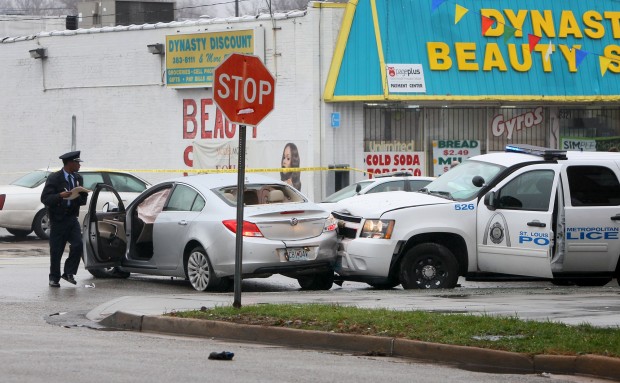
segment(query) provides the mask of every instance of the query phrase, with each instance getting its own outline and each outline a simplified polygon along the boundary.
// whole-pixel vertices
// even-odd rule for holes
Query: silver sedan
[[[204,174],[174,179],[158,184],[141,194],[126,209],[119,196],[117,203],[106,204],[103,209],[97,210],[98,195],[105,191],[117,194],[111,186],[100,184],[94,190],[83,232],[85,248],[84,262],[86,268],[96,277],[128,277],[132,272],[136,273],[186,278],[197,291],[228,289],[235,272],[237,174]],[[248,174],[245,180],[243,195],[244,202],[242,278],[267,277],[273,274],[280,274],[297,279],[302,289],[315,290],[329,290],[333,284],[337,242],[335,221],[327,212],[285,183],[262,175]]]

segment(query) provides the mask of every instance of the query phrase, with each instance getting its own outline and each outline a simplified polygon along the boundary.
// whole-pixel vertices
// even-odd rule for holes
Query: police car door
[[[566,232],[565,239],[565,255],[562,266],[561,272],[607,272],[615,270],[620,249],[620,182],[618,178],[618,166],[612,161],[601,161],[597,163],[574,163],[564,169],[563,179],[567,179],[568,187],[567,203],[565,209]]]
[[[518,170],[491,190],[479,204],[477,230],[478,265],[479,271],[497,273],[552,278],[551,263],[554,237],[553,226],[555,198],[559,174],[561,166],[556,164],[540,164],[528,166]]]

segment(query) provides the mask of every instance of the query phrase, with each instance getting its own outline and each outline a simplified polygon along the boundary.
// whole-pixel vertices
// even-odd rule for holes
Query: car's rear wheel
[[[404,289],[431,289],[454,288],[458,280],[458,264],[454,256],[450,250],[443,245],[432,243],[424,243],[415,246],[407,252],[401,262],[400,271],[400,280]]]
[[[333,286],[334,280],[334,272],[328,272],[326,273],[322,273],[299,276],[297,279],[300,286],[303,290],[329,290]]]
[[[198,291],[213,290],[221,289],[219,288],[227,282],[222,282],[215,274],[205,250],[201,247],[194,247],[186,257],[185,264],[185,268],[186,274],[193,288]]]
[[[13,229],[7,228],[6,230],[11,234],[17,237],[22,238],[26,237],[28,235],[33,231],[31,230],[27,230]]]
[[[49,239],[50,229],[50,222],[49,217],[45,209],[38,212],[35,216],[33,223],[33,229],[36,235],[41,239]]]
[[[109,267],[111,268],[89,269],[88,272],[96,278],[117,278],[124,279],[129,277],[130,273],[122,270],[116,267]]]

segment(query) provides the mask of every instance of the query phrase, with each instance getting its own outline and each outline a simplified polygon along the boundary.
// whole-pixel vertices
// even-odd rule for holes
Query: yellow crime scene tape
[[[119,171],[135,173],[193,173],[197,174],[206,173],[210,174],[225,173],[237,173],[238,169],[215,169],[209,168],[197,169],[193,168],[185,169],[107,169],[100,168],[91,170],[106,171]],[[268,173],[291,172],[328,171],[354,171],[366,173],[368,171],[349,167],[340,167],[336,168],[332,167],[302,167],[298,168],[246,168],[245,173]]]
[[[138,173],[186,173],[199,174],[206,173],[210,174],[225,173],[237,173],[237,169],[208,169],[210,168],[198,169],[191,168],[185,169],[126,169],[104,168],[88,168],[88,171],[119,172]],[[366,170],[348,167],[302,167],[298,168],[246,168],[245,173],[268,173],[291,172],[326,171],[352,171],[364,173],[371,173]],[[25,171],[23,172],[1,172],[0,174],[7,175],[20,175],[30,173]]]

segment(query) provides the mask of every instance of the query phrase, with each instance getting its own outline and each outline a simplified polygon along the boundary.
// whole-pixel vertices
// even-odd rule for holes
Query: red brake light
[[[2,210],[5,202],[6,196],[5,194],[0,194],[0,210]]]
[[[251,222],[243,221],[242,228],[242,232],[244,237],[263,237],[263,236],[257,225]],[[226,220],[222,221],[225,227],[231,231],[231,232],[236,233],[237,220],[233,219],[231,220]]]

